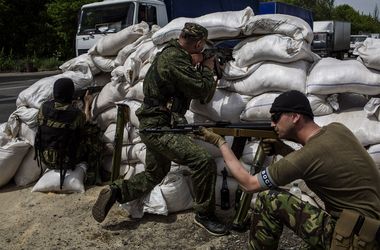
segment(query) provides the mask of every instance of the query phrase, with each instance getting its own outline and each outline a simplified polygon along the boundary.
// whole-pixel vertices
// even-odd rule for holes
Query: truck
[[[313,28],[314,38],[312,44],[312,51],[321,56],[322,57],[334,57],[341,60],[344,58],[344,54],[349,52],[350,46],[351,24],[350,22],[331,20],[327,21],[315,21],[313,24]]]
[[[76,37],[76,55],[78,56],[85,53],[102,37],[108,34],[117,32],[127,27],[144,21],[151,25],[156,24],[162,27],[172,20],[178,17],[187,17],[191,18],[215,12],[228,11],[238,11],[250,6],[256,14],[259,8],[259,0],[194,0],[190,1],[186,0],[103,0],[105,1],[87,4],[82,6],[80,12],[77,32]]]
[[[281,2],[260,2],[259,5],[259,10],[258,14],[260,15],[267,14],[284,14],[298,17],[302,19],[310,25],[311,29],[313,28],[313,15],[312,11],[304,8],[285,3]]]

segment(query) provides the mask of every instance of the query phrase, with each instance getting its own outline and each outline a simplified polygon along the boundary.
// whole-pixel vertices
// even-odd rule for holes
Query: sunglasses
[[[271,115],[271,120],[273,123],[277,123],[280,119],[283,113],[281,112],[277,112]]]

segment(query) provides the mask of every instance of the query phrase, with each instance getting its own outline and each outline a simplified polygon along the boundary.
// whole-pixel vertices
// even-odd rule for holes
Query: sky
[[[354,8],[354,9],[359,11],[361,13],[362,11],[364,15],[365,14],[371,13],[371,15],[372,15],[376,5],[377,5],[380,11],[380,0],[335,0],[335,6],[345,4],[347,4]]]

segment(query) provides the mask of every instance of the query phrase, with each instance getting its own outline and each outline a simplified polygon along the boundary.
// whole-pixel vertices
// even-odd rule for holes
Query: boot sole
[[[101,190],[99,196],[92,209],[92,213],[93,217],[96,221],[100,223],[104,221],[105,218],[108,211],[106,211],[106,207],[108,203],[111,198],[112,194],[111,190],[107,189],[105,190]]]
[[[212,235],[217,236],[223,236],[228,234],[229,232],[227,231],[223,233],[217,233],[213,232],[208,229],[202,224],[199,222],[194,218],[194,220],[193,220],[195,224],[204,229],[209,233]]]

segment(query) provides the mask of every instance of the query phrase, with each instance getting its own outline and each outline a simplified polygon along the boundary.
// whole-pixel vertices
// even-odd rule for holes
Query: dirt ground
[[[145,214],[143,218],[138,220],[129,218],[127,212],[119,206],[114,205],[105,221],[99,225],[92,217],[91,209],[102,187],[96,186],[88,188],[84,194],[77,194],[31,193],[32,187],[18,189],[12,183],[0,189],[0,249],[247,249],[248,232],[240,233],[232,231],[229,235],[221,237],[211,236],[203,229],[193,223],[193,214],[191,210],[165,216]],[[281,240],[279,249],[298,249],[302,241],[289,230],[285,230]],[[227,222],[231,220],[231,214],[218,210],[218,214]]]

